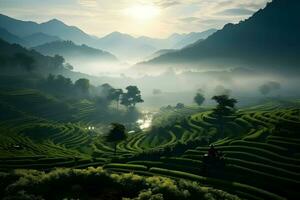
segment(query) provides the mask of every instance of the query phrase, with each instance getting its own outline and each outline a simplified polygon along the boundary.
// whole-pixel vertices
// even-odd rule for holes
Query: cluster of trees
[[[141,91],[139,90],[137,86],[128,86],[126,87],[126,91],[125,93],[122,89],[118,89],[114,88],[108,84],[104,84],[102,85],[97,87],[99,93],[103,94],[99,96],[98,97],[98,102],[105,102],[109,104],[111,102],[116,102],[117,108],[118,109],[120,104],[128,108],[128,109],[132,109],[135,108],[136,104],[144,102],[141,95]]]
[[[74,98],[81,98],[94,99],[97,103],[99,105],[103,106],[107,106],[113,102],[116,102],[118,108],[120,104],[130,109],[134,108],[136,104],[144,102],[142,98],[141,93],[137,86],[130,86],[126,87],[126,93],[121,89],[117,89],[108,84],[104,84],[96,87],[92,85],[88,79],[83,78],[79,79],[73,83],[72,80],[61,75],[54,75],[50,74],[46,79],[43,79],[40,85],[41,89],[48,92],[61,97]]]
[[[2,68],[6,68],[12,72],[15,72],[16,70],[20,70],[24,72],[30,72],[34,70],[35,68],[35,64],[34,66],[35,60],[32,56],[30,56],[24,53],[17,53],[12,56],[0,56],[0,66],[1,64]]]
[[[73,83],[72,80],[61,75],[54,75],[50,74],[46,79],[42,79],[41,83],[39,85],[40,89],[60,97],[81,97],[85,98],[89,97],[91,85],[88,79],[84,79],[84,78],[79,79]]]

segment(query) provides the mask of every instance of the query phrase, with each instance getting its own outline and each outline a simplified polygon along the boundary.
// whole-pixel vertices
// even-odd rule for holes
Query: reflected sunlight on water
[[[139,128],[143,130],[148,128],[152,125],[152,121],[154,113],[146,111],[144,111],[143,114],[143,118],[142,118],[138,120],[137,121],[138,126],[139,124]]]

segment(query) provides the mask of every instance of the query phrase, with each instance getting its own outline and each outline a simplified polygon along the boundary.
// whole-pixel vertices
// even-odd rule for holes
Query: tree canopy
[[[237,101],[237,100],[233,98],[229,98],[229,96],[227,95],[221,95],[217,96],[213,96],[212,99],[216,101],[218,104],[216,108],[214,110],[215,113],[219,115],[225,115],[230,114],[233,110]]]
[[[80,78],[82,79],[78,79],[75,83],[75,85],[74,85],[77,90],[78,90],[80,94],[87,95],[88,95],[90,86],[90,83],[88,79]]]
[[[115,152],[116,154],[116,147],[118,143],[127,138],[126,129],[124,125],[122,124],[116,123],[112,123],[111,125],[112,127],[108,133],[106,137],[106,141],[112,143],[114,143]]]
[[[126,88],[127,92],[123,94],[121,100],[121,104],[125,106],[130,108],[131,107],[135,107],[136,104],[144,102],[144,101],[141,96],[141,92],[138,88],[137,86],[129,86],[127,87]]]
[[[199,94],[198,92],[194,98],[194,102],[198,104],[200,106],[204,103],[205,99],[204,95],[200,93]]]

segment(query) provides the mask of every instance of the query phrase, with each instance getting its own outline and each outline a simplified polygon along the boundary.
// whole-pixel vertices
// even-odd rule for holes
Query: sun
[[[135,5],[125,10],[125,13],[135,19],[141,21],[145,21],[153,19],[156,17],[160,14],[160,10],[157,6],[151,5]]]

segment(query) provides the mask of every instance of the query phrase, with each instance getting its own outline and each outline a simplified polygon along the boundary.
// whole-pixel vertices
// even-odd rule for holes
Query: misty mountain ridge
[[[17,44],[11,44],[1,39],[0,40],[0,58],[1,74],[5,74],[14,75],[18,74],[21,75],[26,74],[30,74],[34,73],[44,75],[50,73],[65,73],[70,71],[64,67],[62,62],[56,58],[48,56],[45,56],[34,50],[29,50]]]
[[[128,34],[117,32],[113,32],[101,38],[96,37],[88,34],[76,27],[67,25],[63,22],[57,19],[53,19],[49,21],[40,24],[35,22],[19,20],[0,14],[0,26],[15,36],[22,38],[30,38],[35,40],[27,43],[29,47],[35,46],[54,41],[59,39],[64,40],[70,40],[77,44],[85,44],[95,48],[106,50],[123,59],[130,60],[140,60],[148,56],[161,49],[166,49],[181,48],[190,44],[200,39],[205,39],[208,35],[213,33],[215,30],[210,30],[198,33],[184,34],[174,34],[167,38],[163,39],[159,39],[142,36],[140,37],[134,37]]]
[[[0,14],[0,27],[4,28],[5,29],[11,33],[19,37],[25,37],[31,35],[35,33],[42,33],[53,36],[56,36],[64,40],[71,40],[75,42],[80,44],[85,43],[89,43],[93,41],[93,39],[87,34],[78,28],[74,26],[69,26],[64,23],[63,22],[56,19],[51,20],[47,22],[41,23],[40,24],[35,22],[18,20],[4,15]]]
[[[47,43],[48,43],[61,40],[59,37],[55,36],[48,35],[44,33],[38,32],[39,33],[34,33],[25,37],[21,38],[26,41],[26,46],[31,47],[37,46],[40,45]]]
[[[25,41],[20,38],[17,36],[9,32],[5,29],[4,28],[0,28],[0,38],[3,40],[8,42],[9,43],[14,44],[14,43],[16,44],[25,45]]]
[[[21,45],[25,47],[32,47],[37,46],[42,44],[51,42],[61,40],[60,38],[56,36],[52,36],[42,33],[36,33],[23,37],[19,37],[9,32],[5,29],[4,28],[0,28],[0,38],[12,44],[17,44]]]
[[[74,42],[70,41],[56,41],[48,43],[34,47],[33,48],[33,49],[45,55],[52,56],[56,55],[57,54],[63,56],[68,62],[70,61],[71,63],[77,61],[81,60],[81,61],[85,60],[88,62],[96,62],[94,61],[103,62],[115,62],[118,60],[115,56],[108,52],[93,48],[86,45],[76,45]]]
[[[200,69],[204,67],[220,67],[245,66],[263,69],[261,67],[283,70],[295,70],[299,64],[300,44],[300,16],[298,11],[300,7],[300,2],[295,0],[285,1],[275,0],[267,5],[265,8],[258,11],[252,17],[237,24],[226,24],[223,29],[218,31],[210,36],[205,40],[194,44],[180,50],[162,55],[147,62],[141,63],[138,66],[159,66],[163,65],[170,66],[189,66],[193,65]]]
[[[160,39],[143,36],[138,37],[134,37],[128,34],[118,32],[114,32],[109,34],[98,40],[97,45],[99,47],[102,49],[105,49],[124,59],[124,56],[126,60],[126,58],[143,59],[153,56],[156,52],[162,49],[179,49],[189,45],[199,40],[206,39],[210,35],[217,31],[215,29],[211,29],[201,32],[194,32],[186,34],[180,34],[176,33],[164,39]]]
[[[192,32],[188,34],[184,34],[177,36],[177,41],[174,46],[173,48],[178,49],[180,49],[192,44],[200,40],[204,40],[211,35],[217,31],[217,29],[208,29],[208,30],[201,32]]]

